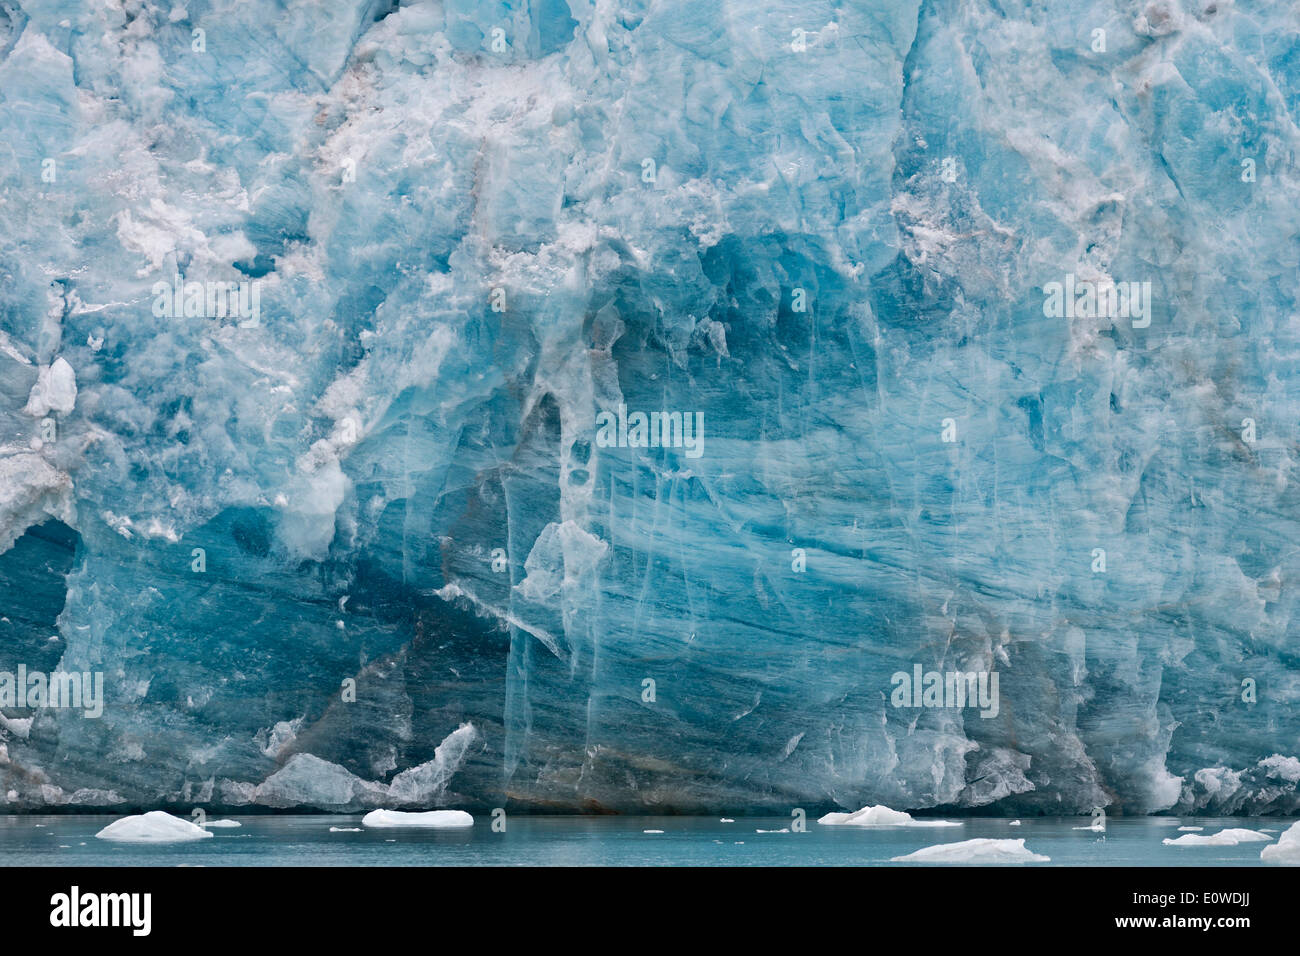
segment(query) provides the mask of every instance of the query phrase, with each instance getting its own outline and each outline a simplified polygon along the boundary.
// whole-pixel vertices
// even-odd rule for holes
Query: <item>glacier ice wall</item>
[[[50,708],[0,710],[0,805],[9,810],[140,805],[354,808],[383,805],[634,811],[892,806],[1024,812],[1298,812],[1300,767],[1298,376],[1300,14],[1290,1],[724,0],[318,0],[314,2],[3,0],[0,25],[0,669],[103,672],[103,717]],[[998,672],[997,716],[966,708],[894,706],[892,674],[923,670]],[[699,449],[608,446],[596,416],[618,408],[703,415]],[[1146,317],[1048,315],[1048,288],[1064,281],[1150,283]],[[174,280],[256,288],[257,315],[158,306]]]

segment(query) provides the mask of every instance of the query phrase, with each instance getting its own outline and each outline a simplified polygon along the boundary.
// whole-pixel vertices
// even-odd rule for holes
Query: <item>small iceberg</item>
[[[755,833],[789,833],[791,829],[787,828],[781,828],[783,829],[773,830],[756,829]]]
[[[243,825],[238,821],[227,819],[219,819],[206,822],[203,826],[210,828],[237,828]]]
[[[1252,842],[1267,842],[1273,840],[1271,836],[1247,829],[1234,828],[1224,830],[1209,836],[1201,836],[1194,833],[1189,833],[1175,839],[1166,838],[1162,840],[1162,844],[1176,846],[1207,846],[1218,847],[1235,846],[1241,843]]]
[[[1294,865],[1300,865],[1300,822],[1297,822],[1283,832],[1276,843],[1263,848],[1261,852],[1261,862]]]
[[[1021,826],[1022,822],[1018,819],[1010,822],[1008,826]]]
[[[960,822],[937,820],[916,819],[906,812],[896,811],[882,805],[865,807],[853,813],[829,813],[820,818],[817,822],[822,825],[835,825],[869,827],[887,826],[910,827],[945,827],[962,826]]]
[[[649,834],[662,834],[665,832],[660,829],[645,829],[642,833]]]
[[[361,822],[364,827],[380,828],[388,827],[449,828],[463,828],[473,826],[473,816],[462,810],[440,810],[420,812],[410,812],[386,810],[379,809],[366,813]]]
[[[994,864],[1014,864],[1034,862],[1051,862],[1049,857],[1034,853],[1025,847],[1025,839],[975,839],[926,847],[907,855],[892,858],[891,862]]]
[[[1200,832],[1205,828],[1198,826],[1181,826],[1177,828],[1181,832],[1185,831],[1188,832]]]
[[[357,827],[347,827],[343,828],[334,826],[329,827],[329,832],[362,832],[363,828]]]
[[[729,818],[721,818],[720,821],[722,823],[734,823],[736,820]]]
[[[210,832],[188,821],[162,811],[151,811],[144,814],[125,817],[110,824],[95,834],[100,839],[120,842],[152,844],[190,841],[213,837]]]

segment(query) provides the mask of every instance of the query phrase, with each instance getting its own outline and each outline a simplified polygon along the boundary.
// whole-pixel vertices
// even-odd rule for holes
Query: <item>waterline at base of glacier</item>
[[[1023,840],[1031,852],[1051,858],[1051,866],[1261,866],[1261,842],[1199,849],[1162,845],[1163,836],[1178,829],[1179,818],[1110,818],[1105,834],[1075,831],[1078,817],[1026,818],[1017,826],[1002,818],[968,817],[952,829],[913,829],[905,827],[810,826],[803,833],[793,831],[789,817],[763,816],[730,817],[654,816],[511,815],[503,831],[485,825],[450,829],[407,827],[373,829],[361,826],[361,815],[262,815],[238,816],[239,828],[213,830],[208,839],[160,845],[113,843],[93,837],[112,817],[58,815],[7,817],[0,821],[0,859],[13,866],[211,866],[306,865],[317,866],[512,865],[873,866],[896,866],[894,859],[937,845],[974,840]],[[1282,828],[1291,821],[1274,818],[1206,818],[1207,830]],[[1262,862],[1294,863],[1293,842],[1273,852]]]

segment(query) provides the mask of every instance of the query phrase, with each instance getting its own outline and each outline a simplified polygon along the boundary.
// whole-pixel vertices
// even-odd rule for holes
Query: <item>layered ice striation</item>
[[[719,2],[629,0],[3,1],[0,25],[0,672],[104,674],[103,716],[57,707],[0,707],[0,797],[6,810],[133,807],[678,811],[914,809],[1032,813],[1295,813],[1300,810],[1299,574],[1300,268],[1300,14],[1291,0]],[[955,699],[967,675],[998,678],[993,702]],[[663,448],[641,441],[650,412]]]

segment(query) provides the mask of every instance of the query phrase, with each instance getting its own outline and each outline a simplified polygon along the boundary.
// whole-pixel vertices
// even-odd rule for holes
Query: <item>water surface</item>
[[[359,815],[235,816],[240,828],[212,829],[213,839],[157,846],[122,844],[96,839],[95,834],[118,816],[0,816],[0,865],[9,866],[245,866],[250,865],[393,866],[432,865],[549,866],[689,865],[694,866],[889,865],[891,859],[930,845],[976,838],[1025,838],[1028,849],[1051,858],[1052,865],[1140,866],[1260,865],[1261,842],[1227,847],[1174,847],[1161,844],[1163,838],[1179,836],[1179,824],[1203,827],[1202,836],[1230,827],[1271,830],[1274,838],[1294,821],[1280,818],[1111,818],[1104,834],[1074,828],[1088,826],[1089,818],[1024,818],[1018,827],[1008,819],[966,818],[960,827],[923,829],[827,827],[809,821],[807,833],[776,832],[791,825],[789,817],[734,817],[735,823],[722,823],[718,817],[509,816],[505,833],[492,831],[490,816],[479,815],[472,830],[362,829]],[[359,832],[333,831],[329,828],[361,828]]]

